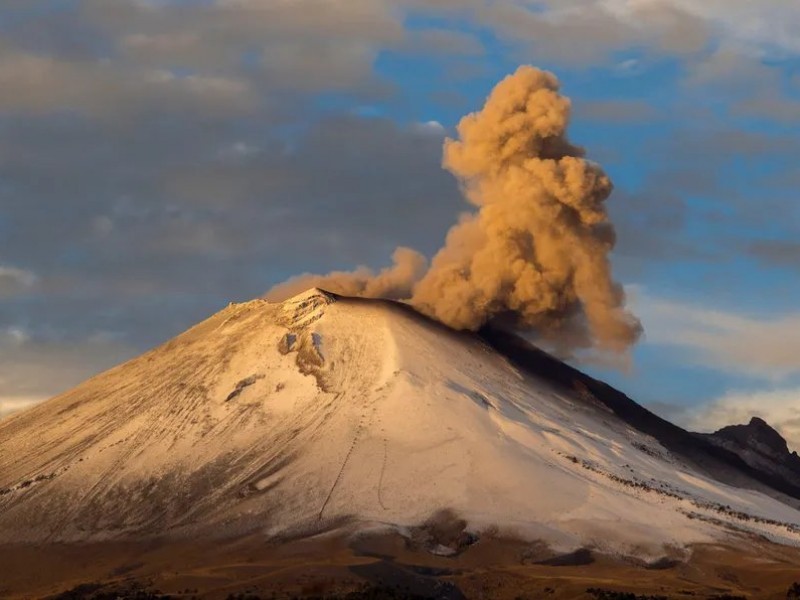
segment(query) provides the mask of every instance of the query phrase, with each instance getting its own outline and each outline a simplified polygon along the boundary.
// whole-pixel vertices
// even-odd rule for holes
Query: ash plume
[[[306,273],[293,277],[282,283],[276,285],[267,292],[266,299],[273,301],[281,301],[298,294],[310,288],[315,287],[346,296],[359,296],[373,298],[407,299],[411,297],[415,283],[420,280],[427,270],[428,261],[421,253],[406,247],[397,247],[393,254],[393,265],[376,272],[364,266],[357,267],[354,271],[334,271],[325,275],[318,275]]]
[[[458,138],[445,140],[443,166],[460,181],[465,198],[477,209],[463,215],[447,234],[445,244],[428,264],[423,256],[410,248],[397,248],[392,266],[377,273],[363,267],[351,272],[336,272],[321,276],[304,275],[273,287],[265,297],[280,301],[313,285],[342,294],[406,300],[418,310],[453,328],[476,330],[492,321],[502,321],[506,325],[574,346],[596,346],[622,352],[636,341],[641,333],[641,323],[625,309],[624,292],[612,276],[609,256],[616,239],[604,205],[614,186],[599,165],[584,158],[583,149],[570,143],[567,137],[571,101],[559,93],[559,82],[553,74],[525,65],[495,86],[481,111],[465,116],[457,126]]]

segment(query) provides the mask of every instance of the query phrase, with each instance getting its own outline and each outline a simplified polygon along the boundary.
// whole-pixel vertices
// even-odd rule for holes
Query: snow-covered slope
[[[561,548],[591,545],[604,550],[636,552],[754,532],[783,543],[800,544],[800,511],[758,492],[721,483],[685,463],[653,438],[634,429],[588,393],[563,388],[520,370],[476,335],[452,332],[392,302],[340,298],[316,289],[279,304],[256,301],[231,306],[159,348],[88,381],[72,391],[0,423],[0,541],[79,540],[158,535],[234,535],[259,528],[272,536],[312,531],[347,521],[357,527],[418,525],[443,508],[456,512],[477,532],[491,528],[502,533],[545,540]]]

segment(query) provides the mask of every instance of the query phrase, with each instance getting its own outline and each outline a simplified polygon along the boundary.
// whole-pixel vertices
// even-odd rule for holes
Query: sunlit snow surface
[[[726,486],[689,469],[653,439],[632,429],[600,405],[523,374],[474,335],[453,333],[391,303],[336,298],[314,289],[279,305],[256,301],[231,306],[159,348],[88,381],[72,391],[0,423],[0,541],[103,539],[145,535],[234,535],[259,529],[273,536],[318,531],[349,519],[359,528],[418,525],[439,509],[453,509],[477,532],[491,528],[502,534],[545,540],[557,547],[591,546],[601,550],[643,553],[755,531],[781,543],[800,544],[799,511],[757,492]]]

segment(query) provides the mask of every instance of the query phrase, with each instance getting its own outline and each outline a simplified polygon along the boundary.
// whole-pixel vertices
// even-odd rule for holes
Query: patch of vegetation
[[[536,562],[535,564],[558,567],[565,566],[583,566],[591,564],[594,562],[594,557],[591,551],[585,547],[572,552]]]
[[[305,595],[288,597],[287,600],[433,600],[435,596],[422,595],[413,593],[396,587],[366,585],[354,591],[339,593],[326,593],[322,595]],[[256,595],[248,594],[231,594],[227,596],[226,600],[268,600],[268,598]]]
[[[800,582],[794,582],[787,591],[786,596],[787,600],[800,600]]]
[[[51,600],[78,600],[86,598],[91,598],[93,593],[102,588],[103,584],[89,583],[81,584],[69,590],[51,598]]]
[[[157,590],[148,590],[139,584],[134,583],[124,587],[113,587],[95,583],[85,583],[77,586],[67,591],[54,596],[51,596],[49,600],[118,600],[122,599],[127,600],[172,600],[173,596],[163,594]]]
[[[659,452],[640,442],[632,441],[631,444],[633,447],[649,456],[660,459],[665,460],[665,457]]]
[[[26,489],[35,484],[54,479],[57,475],[57,473],[52,473],[48,474],[42,474],[37,476],[32,479],[26,480],[14,486],[4,488],[0,488],[0,496],[6,495],[18,490]]]
[[[585,591],[597,600],[668,600],[668,597],[659,595],[638,595],[632,592],[623,592],[598,588],[589,588]]]
[[[713,512],[741,521],[769,525],[785,529],[791,533],[800,533],[800,524],[784,522],[769,518],[753,515],[733,509],[730,505],[723,505],[718,503],[698,500],[684,495],[667,483],[659,482],[652,478],[647,482],[636,479],[628,479],[606,471],[591,461],[579,458],[574,455],[562,455],[566,460],[578,464],[586,470],[603,476],[618,484],[647,493],[654,493],[675,499],[688,501],[697,508]],[[725,525],[724,521],[713,521],[708,517],[695,512],[682,511],[689,519],[697,519],[715,523],[719,525]]]

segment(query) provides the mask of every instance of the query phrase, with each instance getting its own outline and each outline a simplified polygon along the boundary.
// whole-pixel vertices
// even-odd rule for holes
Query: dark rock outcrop
[[[742,460],[755,469],[783,479],[796,486],[800,486],[800,456],[795,452],[790,452],[785,439],[773,428],[762,419],[754,416],[747,425],[733,425],[725,427],[712,434],[706,434],[706,438],[714,444],[738,455]]]

